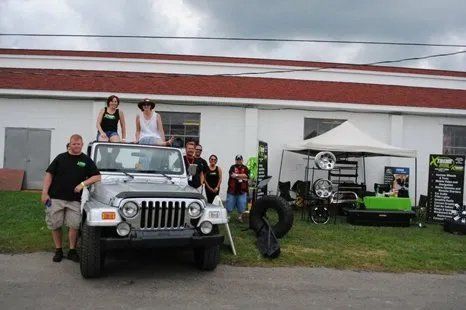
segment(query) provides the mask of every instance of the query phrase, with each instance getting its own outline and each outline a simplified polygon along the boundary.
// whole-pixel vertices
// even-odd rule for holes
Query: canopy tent
[[[313,138],[298,142],[285,145],[284,150],[308,155],[314,155],[321,151],[332,151],[337,157],[339,154],[359,156],[387,156],[417,158],[417,151],[400,148],[378,141],[365,133],[350,122],[345,120],[345,122],[323,134]]]
[[[416,204],[417,184],[417,151],[396,147],[379,141],[362,131],[349,121],[345,121],[344,123],[316,137],[302,141],[285,145],[282,154],[279,173],[279,182],[280,180],[284,151],[288,151],[296,153],[304,154],[308,156],[308,168],[309,166],[309,156],[313,156],[322,151],[329,151],[335,154],[336,158],[347,157],[362,157],[364,164],[364,182],[366,182],[365,173],[365,163],[364,158],[371,156],[383,156],[415,158],[415,195],[414,199]],[[306,171],[306,180],[307,178],[307,169]]]

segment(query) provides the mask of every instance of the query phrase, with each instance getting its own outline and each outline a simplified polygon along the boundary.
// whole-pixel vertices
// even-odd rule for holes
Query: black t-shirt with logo
[[[114,114],[112,114],[108,113],[107,108],[105,108],[101,123],[101,127],[104,132],[112,131],[113,132],[117,132],[118,124],[120,118],[119,111],[117,108]]]
[[[206,161],[201,158],[193,158],[191,163],[189,159],[188,159],[186,155],[183,157],[185,164],[187,170],[189,166],[193,164],[197,165],[196,171],[196,175],[192,176],[190,181],[189,179],[188,183],[189,185],[195,188],[197,188],[201,186],[201,173],[205,173],[205,172],[207,168]]]
[[[95,175],[99,175],[100,173],[92,159],[83,153],[79,155],[72,155],[67,152],[58,155],[49,166],[46,171],[53,175],[52,183],[49,189],[49,196],[54,199],[60,199],[68,201],[81,201],[81,193],[75,193],[74,188],[83,181]]]
[[[206,174],[208,170],[208,166],[209,166],[206,160],[201,157],[199,157],[198,160],[201,164],[201,170],[204,174],[204,175]]]

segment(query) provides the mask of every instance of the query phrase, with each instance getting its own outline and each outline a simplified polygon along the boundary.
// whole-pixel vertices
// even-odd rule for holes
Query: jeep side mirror
[[[196,175],[197,171],[197,164],[190,164],[188,167],[188,175],[192,176]]]

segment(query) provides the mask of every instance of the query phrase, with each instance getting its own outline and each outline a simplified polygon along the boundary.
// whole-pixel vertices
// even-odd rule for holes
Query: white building
[[[26,171],[28,188],[39,188],[44,170],[49,161],[64,150],[70,134],[81,133],[87,142],[94,140],[96,135],[95,123],[99,110],[104,107],[106,98],[112,94],[119,96],[127,119],[129,140],[133,139],[135,132],[135,117],[139,111],[136,104],[140,99],[151,98],[159,102],[155,109],[162,114],[166,133],[182,138],[193,137],[199,139],[204,148],[203,156],[218,155],[220,165],[226,172],[238,153],[246,158],[256,155],[258,139],[269,144],[269,175],[275,176],[269,188],[275,190],[283,144],[301,140],[313,132],[322,133],[344,120],[350,120],[360,128],[383,142],[418,151],[418,194],[427,194],[428,166],[428,154],[443,153],[466,154],[466,72],[459,72],[388,67],[374,67],[295,61],[197,56],[121,53],[0,49],[0,152],[3,156],[0,167],[23,167]],[[414,168],[414,160],[394,158],[366,159],[368,189],[375,182],[382,183],[384,166],[398,166]],[[281,180],[303,179],[305,162],[301,155],[286,154]],[[222,193],[226,193],[226,175],[222,187]]]

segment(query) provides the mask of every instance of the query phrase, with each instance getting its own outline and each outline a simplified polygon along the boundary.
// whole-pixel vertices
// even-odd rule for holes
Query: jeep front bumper
[[[101,242],[105,249],[134,248],[144,248],[167,247],[190,247],[194,248],[203,247],[209,247],[222,244],[224,240],[224,236],[219,234],[211,235],[194,235],[192,230],[180,231],[152,231],[134,230],[126,237],[102,237]]]

